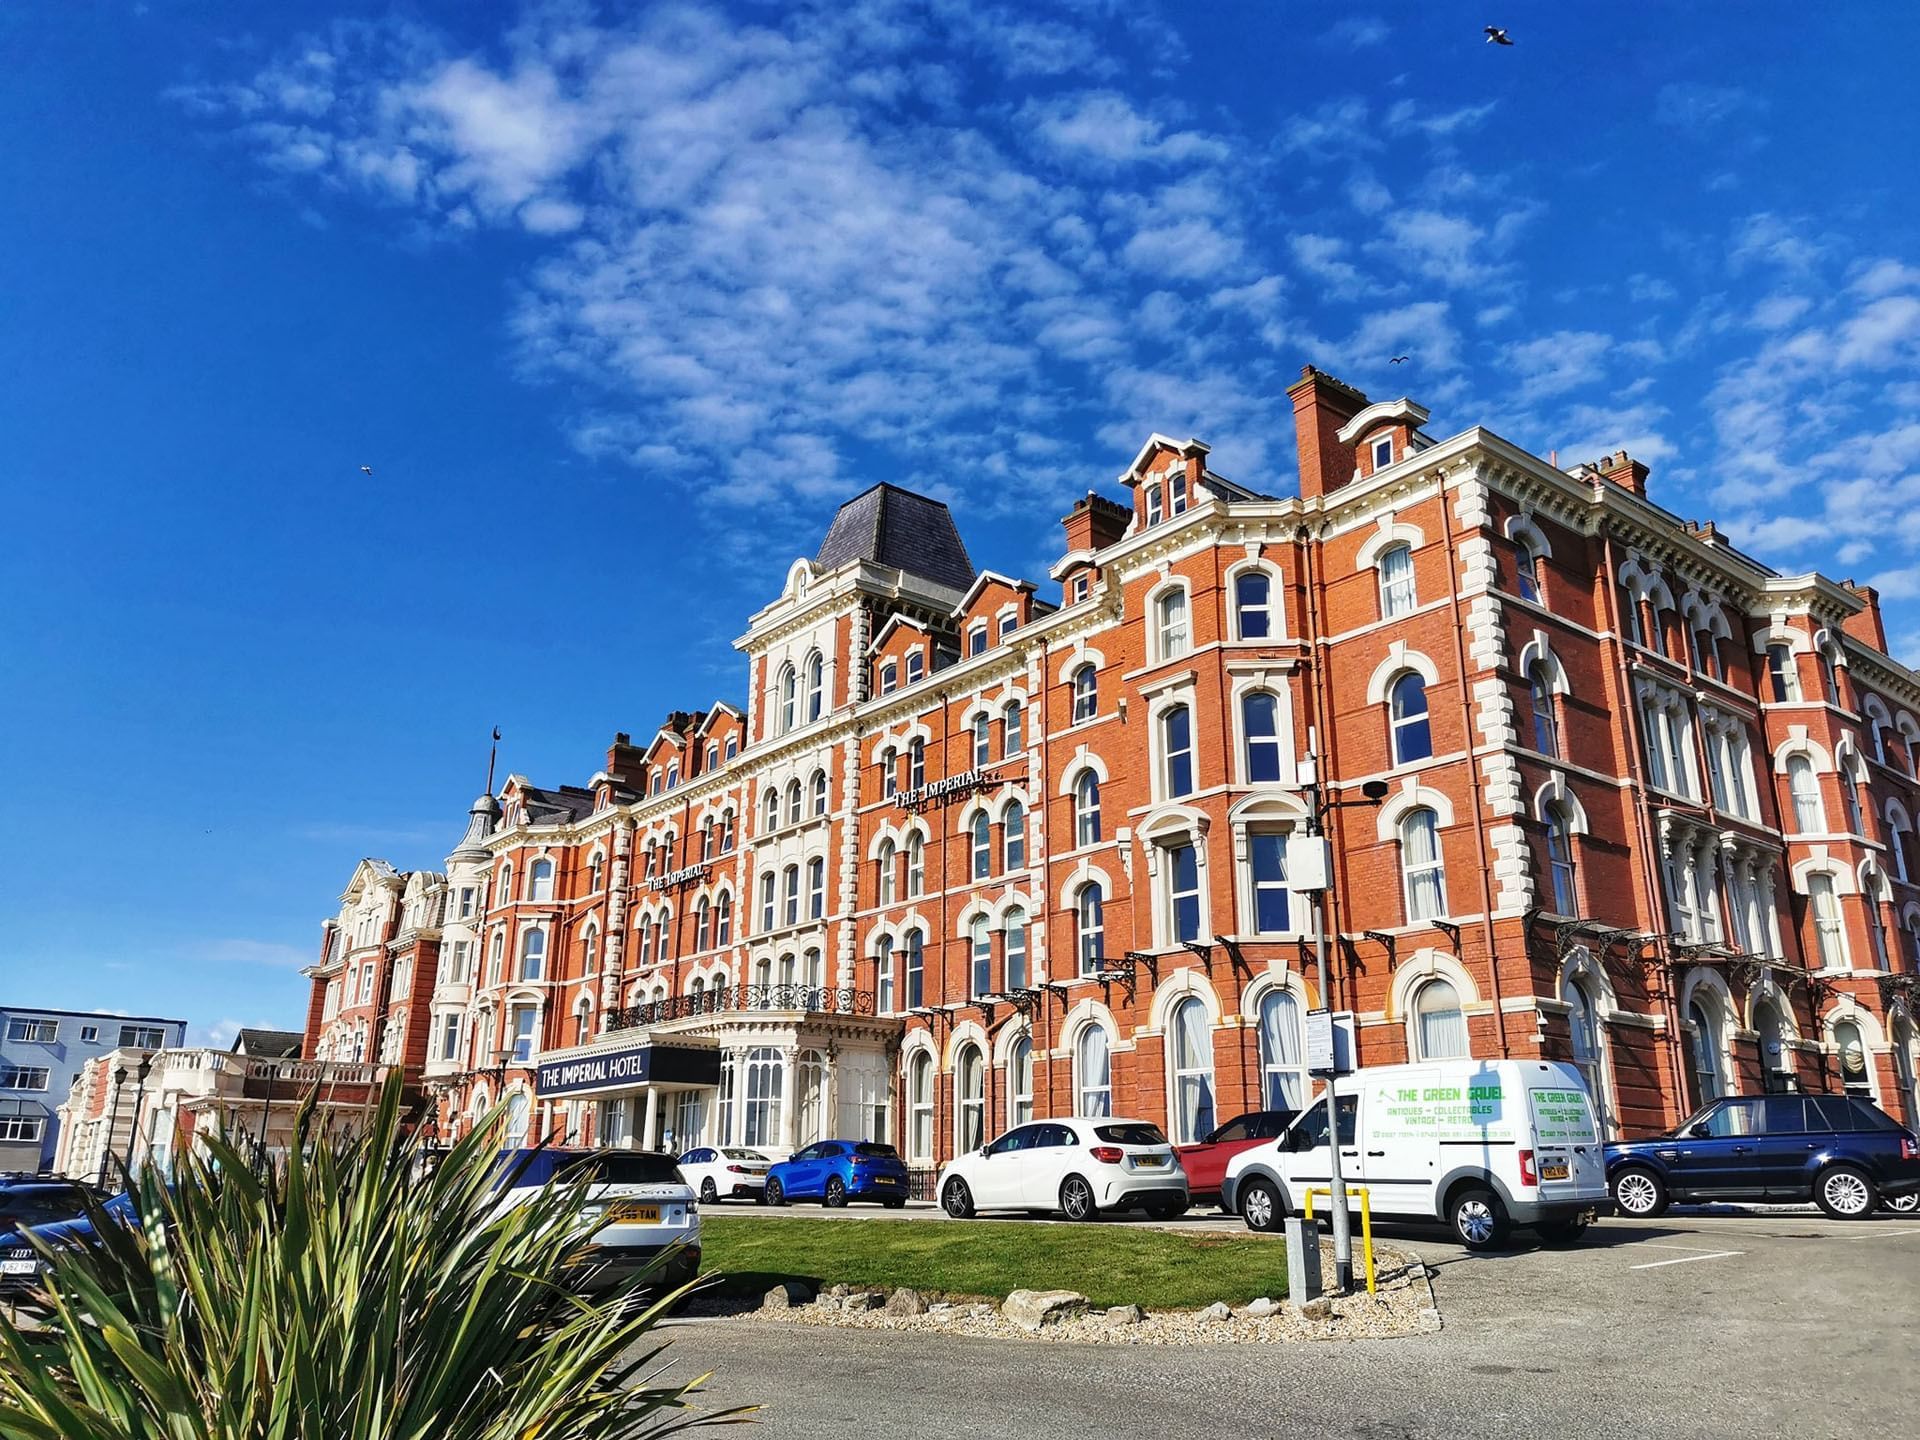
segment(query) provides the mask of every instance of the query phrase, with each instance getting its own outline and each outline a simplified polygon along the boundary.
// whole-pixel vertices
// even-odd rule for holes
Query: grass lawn
[[[1219,1300],[1238,1304],[1264,1295],[1279,1299],[1286,1293],[1286,1251],[1279,1239],[1189,1234],[1115,1225],[1041,1225],[985,1221],[967,1223],[723,1218],[703,1215],[702,1273],[719,1277],[726,1293],[758,1295],[784,1279],[872,1288],[908,1286],[938,1295],[1001,1298],[1016,1289],[1067,1289],[1084,1293],[1096,1307],[1135,1303],[1151,1309],[1195,1309]]]

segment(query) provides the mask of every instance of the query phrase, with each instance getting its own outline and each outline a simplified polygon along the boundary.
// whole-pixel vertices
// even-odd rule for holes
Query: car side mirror
[[[1711,1133],[1708,1125],[1703,1121],[1690,1127],[1687,1132],[1688,1136],[1699,1138],[1709,1138]]]
[[[983,1144],[976,1153],[982,1157],[988,1156],[990,1147]]]

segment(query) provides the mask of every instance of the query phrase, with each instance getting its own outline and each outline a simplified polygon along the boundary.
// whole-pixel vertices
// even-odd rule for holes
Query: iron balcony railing
[[[791,1012],[870,1016],[876,1014],[875,995],[871,991],[792,984],[744,984],[711,987],[697,994],[673,996],[613,1011],[607,1029],[617,1031],[707,1015],[754,1011]]]

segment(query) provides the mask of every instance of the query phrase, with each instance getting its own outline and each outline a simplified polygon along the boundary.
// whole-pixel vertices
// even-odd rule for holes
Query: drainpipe
[[[1483,782],[1480,768],[1474,756],[1474,727],[1468,676],[1457,552],[1447,497],[1450,486],[1442,476],[1442,529],[1449,565],[1448,590],[1453,623],[1454,646],[1468,758],[1468,771],[1483,910],[1482,925],[1488,956],[1490,982],[1500,1048],[1503,1058],[1512,1055],[1504,1020],[1493,914],[1494,904],[1491,883],[1491,862],[1483,804]],[[1523,954],[1529,938],[1523,935]],[[1530,978],[1531,960],[1527,959]]]
[[[1656,841],[1648,821],[1649,798],[1644,773],[1645,739],[1624,645],[1618,594],[1616,552],[1611,534],[1603,537],[1605,613],[1614,638],[1612,646],[1615,672],[1620,687],[1629,736],[1627,761],[1635,829],[1639,838],[1640,878],[1647,897],[1647,909],[1663,936],[1672,934],[1672,918],[1667,912],[1668,896],[1652,864]],[[1676,1087],[1673,1094],[1684,1098],[1687,1084],[1681,1048],[1677,996],[1663,979],[1656,995],[1667,1005],[1670,1021],[1667,1039],[1668,1061]]]
[[[1040,877],[1041,893],[1039,897],[1045,943],[1047,973],[1045,984],[1050,987],[1053,981],[1055,947],[1052,942],[1051,874],[1053,863],[1052,827],[1048,824],[1052,795],[1047,791],[1053,779],[1050,751],[1049,701],[1052,669],[1050,646],[1043,634],[1041,641],[1041,667],[1035,715],[1039,728],[1041,782],[1037,799],[1040,838],[1044,851]],[[1052,991],[1048,988],[1040,990],[1035,1010],[1042,1023],[1047,1041],[1044,1050],[1039,1047],[1037,1035],[1033,1037],[1035,1058],[1045,1054],[1046,1113],[1055,1114],[1050,1007]]]

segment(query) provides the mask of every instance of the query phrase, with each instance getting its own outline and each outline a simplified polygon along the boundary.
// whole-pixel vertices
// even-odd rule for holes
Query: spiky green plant
[[[359,1138],[318,1139],[305,1109],[285,1162],[260,1167],[224,1139],[181,1161],[167,1185],[149,1170],[134,1188],[139,1228],[100,1221],[86,1244],[53,1252],[35,1325],[0,1316],[0,1435],[9,1440],[612,1440],[664,1434],[742,1413],[695,1414],[687,1399],[708,1377],[660,1384],[652,1328],[674,1296],[649,1305],[635,1293],[641,1278],[587,1299],[564,1283],[591,1243],[577,1220],[584,1184],[550,1183],[533,1202],[501,1211],[494,1197],[501,1116],[478,1127],[429,1172],[403,1123],[399,1080],[389,1083]]]

